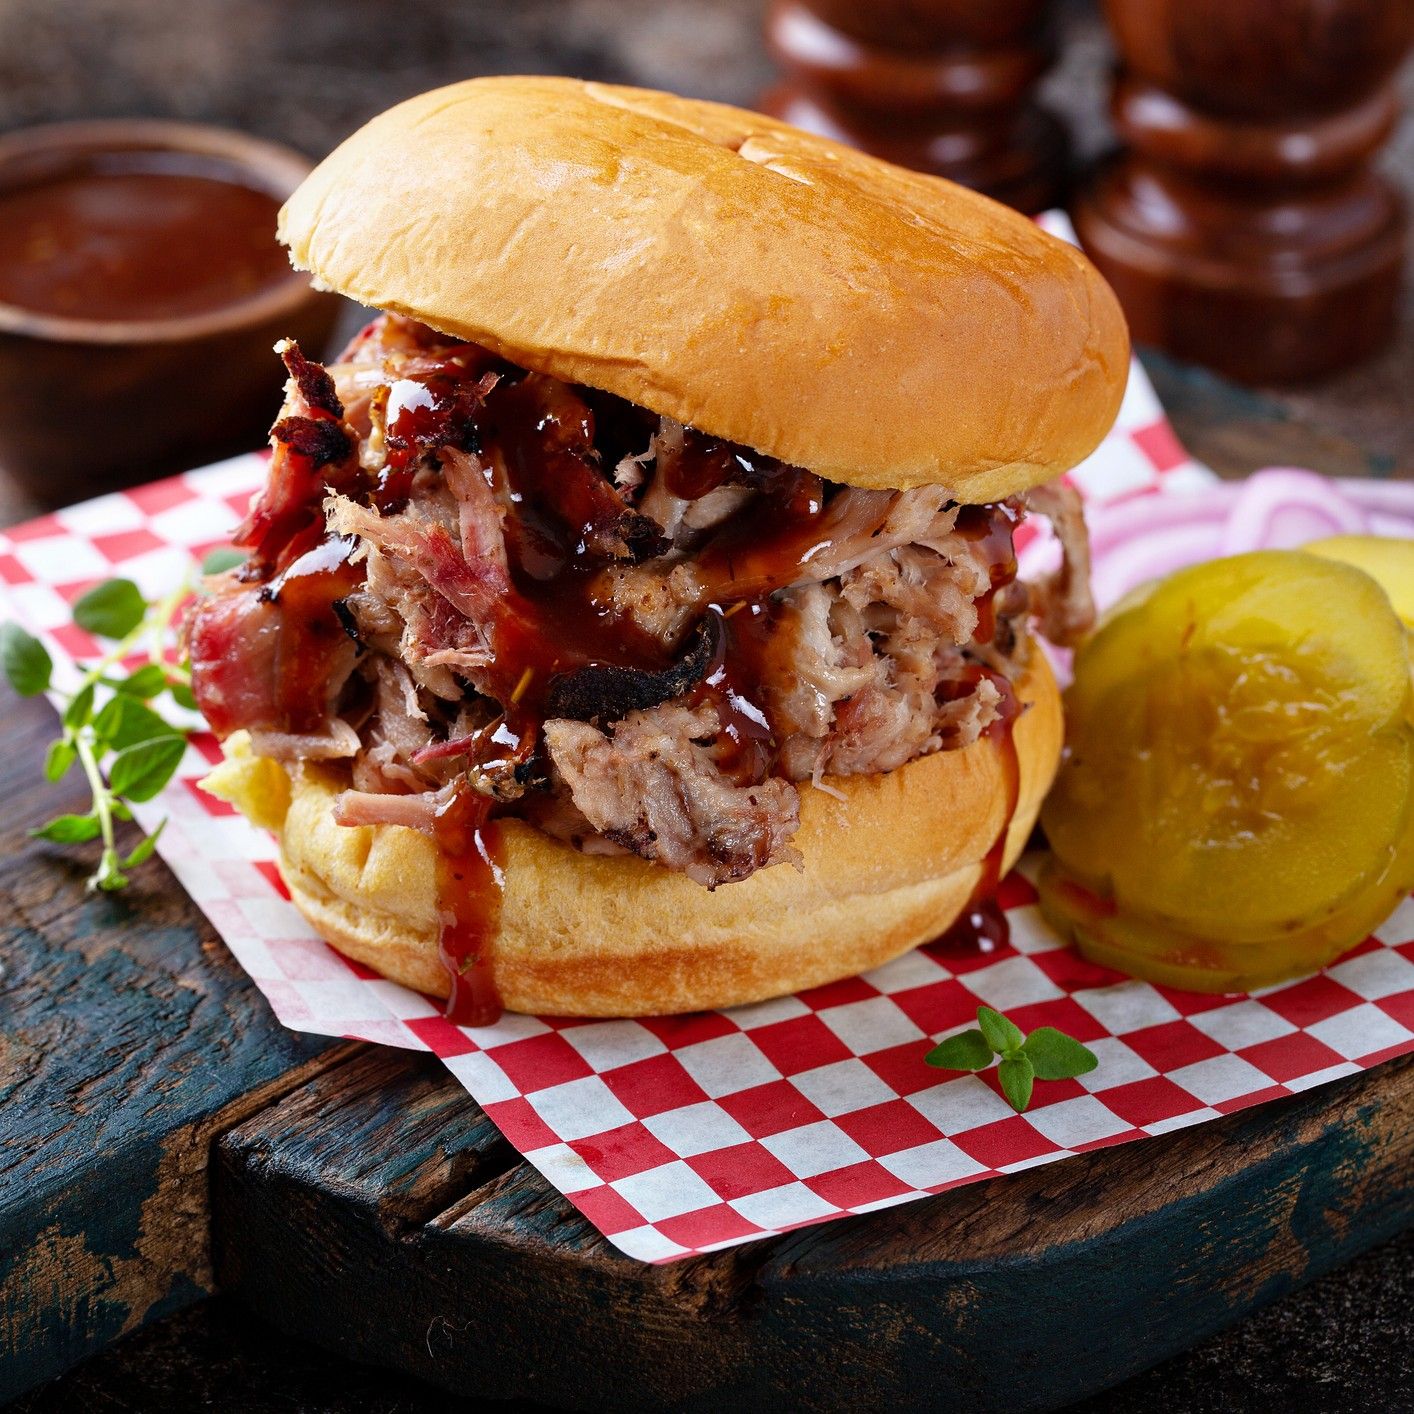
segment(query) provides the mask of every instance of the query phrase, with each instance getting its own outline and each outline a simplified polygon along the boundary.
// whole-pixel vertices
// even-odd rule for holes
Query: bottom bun
[[[874,968],[944,931],[965,907],[981,879],[983,862],[1004,826],[1008,868],[1027,841],[1056,768],[1063,738],[1060,699],[1051,671],[1038,651],[1016,689],[1026,709],[1013,729],[1019,778],[1016,808],[1007,822],[1009,768],[1002,748],[986,738],[965,749],[932,754],[886,774],[830,778],[832,792],[803,786],[797,845],[805,868],[778,865],[711,892],[685,877],[633,856],[588,856],[516,819],[500,821],[505,882],[499,933],[492,952],[493,979],[508,1011],[557,1015],[618,1016],[674,1013],[748,1003],[816,986]],[[248,742],[232,737],[227,760],[203,784],[279,835],[281,869],[294,902],[316,931],[347,956],[424,993],[446,997],[450,984],[439,955],[436,846],[429,836],[401,826],[337,826],[332,809],[341,784],[331,772],[308,765],[292,770],[250,754]]]

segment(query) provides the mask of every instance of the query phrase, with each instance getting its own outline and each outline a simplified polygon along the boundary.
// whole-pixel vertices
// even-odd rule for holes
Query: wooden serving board
[[[160,862],[147,864],[125,896],[86,896],[80,860],[27,840],[25,828],[82,803],[74,786],[46,787],[37,768],[55,722],[50,708],[0,696],[0,907],[4,921],[0,1109],[0,1400],[47,1379],[126,1332],[223,1287],[276,1324],[359,1360],[392,1366],[461,1392],[582,1407],[943,1407],[1052,1408],[1155,1363],[1414,1221],[1414,1057],[1172,1136],[1125,1145],[888,1210],[659,1268],[620,1256],[503,1139],[465,1092],[432,1057],[300,1036],[283,1029]]]

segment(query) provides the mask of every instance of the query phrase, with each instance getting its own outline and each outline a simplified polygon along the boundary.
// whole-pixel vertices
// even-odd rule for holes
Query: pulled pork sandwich
[[[348,139],[289,200],[280,227],[295,264],[334,289],[385,311],[326,369],[283,344],[289,378],[267,483],[237,535],[246,564],[212,582],[188,625],[195,694],[229,756],[210,785],[279,835],[281,866],[294,900],[320,933],[354,960],[450,1002],[453,1019],[484,1023],[498,1009],[596,1016],[669,1012],[747,1002],[854,974],[937,935],[994,883],[1024,843],[1057,763],[1061,734],[1057,691],[1029,626],[1065,641],[1089,622],[1083,525],[1071,492],[1048,484],[1093,449],[1113,419],[1128,368],[1127,336],[1112,294],[1080,254],[994,202],[743,111],[646,92],[548,78],[468,81],[399,105]],[[1030,512],[1053,518],[1067,556],[1046,584],[1018,583],[1012,537]]]

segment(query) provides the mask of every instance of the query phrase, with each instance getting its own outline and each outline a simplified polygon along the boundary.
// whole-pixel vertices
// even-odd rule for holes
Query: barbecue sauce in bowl
[[[291,269],[276,239],[277,208],[311,169],[300,154],[245,134],[201,125],[133,118],[23,128],[0,135],[0,406],[0,464],[38,503],[62,504],[249,450],[263,440],[279,387],[269,348],[283,336],[322,350],[340,307],[339,300]]]
[[[178,153],[133,152],[90,155],[58,172],[0,191],[0,302],[40,314],[73,320],[126,322],[180,319],[239,303],[292,278],[288,261],[274,237],[279,201],[273,194],[242,181],[237,170]]]

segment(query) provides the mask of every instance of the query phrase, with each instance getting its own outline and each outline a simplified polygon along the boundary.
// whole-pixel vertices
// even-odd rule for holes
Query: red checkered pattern
[[[171,817],[158,849],[289,1027],[436,1052],[526,1157],[625,1253],[658,1262],[920,1197],[971,1181],[1192,1124],[1352,1073],[1414,1047],[1414,905],[1406,904],[1371,940],[1319,976],[1251,997],[1199,997],[1122,979],[1064,949],[1039,919],[1027,863],[1002,886],[1012,932],[1008,945],[965,955],[925,946],[866,976],[734,1011],[638,1021],[576,1021],[508,1015],[496,1026],[472,1031],[448,1024],[434,1003],[343,959],[310,933],[280,885],[270,840],[195,785],[220,750],[198,734],[178,778],[158,800],[135,810],[144,828]],[[111,495],[0,534],[0,607],[46,639],[64,679],[95,645],[71,624],[71,602],[92,583],[119,571],[154,596],[191,574],[193,558],[228,537],[265,470],[255,454],[131,492]],[[1002,1008],[1026,1028],[1055,1024],[1091,1045],[1101,1064],[1079,1080],[1040,1085],[1029,1113],[1014,1115],[991,1075],[946,1077],[922,1064],[931,1041],[971,1023],[979,1002]],[[1117,429],[1072,478],[1092,502],[1206,484],[1206,473],[1184,460],[1137,364]]]

